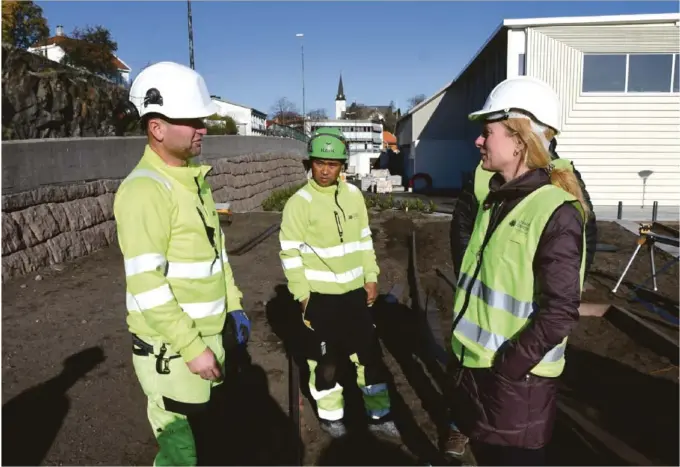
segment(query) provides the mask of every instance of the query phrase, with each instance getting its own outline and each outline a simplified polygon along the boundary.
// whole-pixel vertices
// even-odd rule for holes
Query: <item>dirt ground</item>
[[[562,392],[563,400],[568,401],[591,421],[615,437],[623,448],[612,445],[606,449],[586,443],[580,438],[585,435],[572,427],[565,418],[559,419],[551,449],[551,462],[562,465],[624,464],[633,460],[625,457],[625,449],[631,448],[655,464],[678,465],[678,375],[677,356],[674,362],[637,342],[636,330],[626,332],[605,318],[582,317],[569,342]],[[636,236],[613,222],[598,222],[598,242],[617,246],[617,252],[597,252],[587,281],[592,286],[583,296],[583,301],[593,303],[614,303],[633,312],[674,338],[677,344],[678,327],[665,321],[638,300],[629,297],[631,288],[623,286],[616,295],[609,293],[634,251]],[[418,266],[421,273],[422,286],[437,304],[441,314],[442,329],[447,330],[451,327],[452,289],[436,274],[435,267],[452,274],[448,233],[449,219],[437,223],[431,222],[419,226],[417,233]],[[664,311],[677,319],[679,272],[676,263],[658,278],[659,297],[643,297],[665,307]],[[632,286],[650,277],[649,254],[644,248],[633,263],[623,283]],[[656,270],[673,258],[666,252],[655,249]],[[620,450],[621,457],[612,457],[608,450]],[[605,316],[617,312],[611,309]],[[403,224],[408,221],[395,221]]]
[[[132,370],[129,334],[125,326],[123,261],[118,248],[112,247],[84,258],[2,284],[3,464],[28,465],[151,465],[157,447],[145,416],[145,400]],[[352,435],[335,442],[320,431],[307,393],[301,411],[301,434],[296,433],[287,415],[289,387],[287,349],[301,365],[301,390],[306,393],[303,353],[304,341],[300,336],[299,317],[288,298],[278,256],[278,239],[276,233],[251,251],[229,258],[244,296],[244,305],[254,325],[248,350],[250,362],[241,363],[240,372],[228,374],[225,385],[226,411],[211,429],[216,437],[215,465],[295,465],[296,448],[302,448],[306,465],[439,465],[445,462],[436,453],[445,422],[445,402],[441,394],[442,368],[424,353],[418,330],[419,319],[406,305],[375,305],[375,320],[385,353],[395,418],[403,436],[400,443],[371,437],[362,431],[360,397],[357,390],[346,385],[347,406]],[[639,344],[604,318],[583,318],[570,341],[564,391],[589,418],[656,464],[678,465],[678,367]],[[394,284],[407,284],[408,238],[414,224],[418,232],[419,270],[422,284],[438,305],[443,333],[451,326],[452,289],[435,273],[435,267],[452,271],[448,239],[450,218],[386,212],[372,216],[374,242],[381,269],[380,292],[385,295]],[[624,462],[604,455],[604,450],[586,443],[579,432],[561,419],[556,429],[551,458],[555,464],[586,465]],[[229,250],[281,219],[272,213],[237,214],[226,231]],[[598,253],[594,269],[616,272],[632,252],[635,236],[604,225],[600,236],[608,243],[622,242],[618,253]],[[660,290],[671,298],[677,297],[678,267]],[[639,261],[627,278],[634,281],[644,280],[649,263]],[[600,294],[607,288],[594,283]],[[407,285],[399,299],[406,299]]]

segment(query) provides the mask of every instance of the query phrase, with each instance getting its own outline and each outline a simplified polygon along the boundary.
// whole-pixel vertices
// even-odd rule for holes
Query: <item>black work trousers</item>
[[[357,384],[363,393],[364,403],[367,413],[373,420],[384,419],[389,413],[390,407],[381,352],[370,312],[366,303],[367,294],[364,289],[360,288],[341,295],[312,293],[302,317],[311,328],[316,350],[309,357],[310,377],[309,381],[310,391],[317,404],[319,417],[329,421],[341,419],[344,415],[343,388],[339,383],[348,358],[355,364],[357,372]]]

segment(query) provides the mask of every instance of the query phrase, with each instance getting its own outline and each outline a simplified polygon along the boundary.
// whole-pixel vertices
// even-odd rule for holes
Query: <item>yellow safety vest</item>
[[[474,368],[491,368],[495,354],[505,341],[514,337],[527,326],[537,306],[535,299],[537,292],[532,264],[542,233],[554,211],[564,203],[572,203],[581,211],[579,201],[567,192],[553,185],[546,185],[531,193],[523,200],[502,220],[485,246],[484,242],[489,226],[492,209],[485,209],[480,205],[475,222],[475,227],[463,259],[459,281],[454,300],[454,322],[459,319],[451,337],[452,349],[464,366]],[[555,377],[560,375],[565,364],[564,355],[567,337],[561,343],[546,354],[540,363],[531,370],[533,374],[546,377]],[[585,269],[585,230],[583,236],[584,245],[580,274],[582,289]],[[461,352],[465,346],[464,358]]]

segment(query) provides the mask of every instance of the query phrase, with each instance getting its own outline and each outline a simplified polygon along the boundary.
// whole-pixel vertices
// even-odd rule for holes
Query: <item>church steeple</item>
[[[344,93],[342,77],[341,73],[340,76],[338,88],[338,89],[336,97],[336,101],[345,101],[346,99]]]

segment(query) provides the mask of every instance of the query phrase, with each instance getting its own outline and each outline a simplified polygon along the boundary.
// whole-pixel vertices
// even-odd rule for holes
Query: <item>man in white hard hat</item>
[[[147,414],[160,448],[153,465],[197,465],[196,443],[187,417],[204,412],[211,398],[211,390],[221,383],[224,370],[225,352],[222,334],[227,320],[238,343],[245,345],[250,335],[250,323],[241,306],[241,293],[237,287],[227,258],[224,240],[210,187],[204,178],[211,167],[194,163],[190,160],[200,154],[206,129],[202,120],[217,111],[202,77],[192,69],[176,63],[161,62],[144,69],[135,80],[130,90],[130,100],[117,111],[118,119],[132,121],[140,119],[148,140],[143,156],[135,168],[122,183],[115,197],[114,208],[119,244],[124,257],[126,280],[127,323],[133,340],[133,364],[142,388],[148,399]]]

